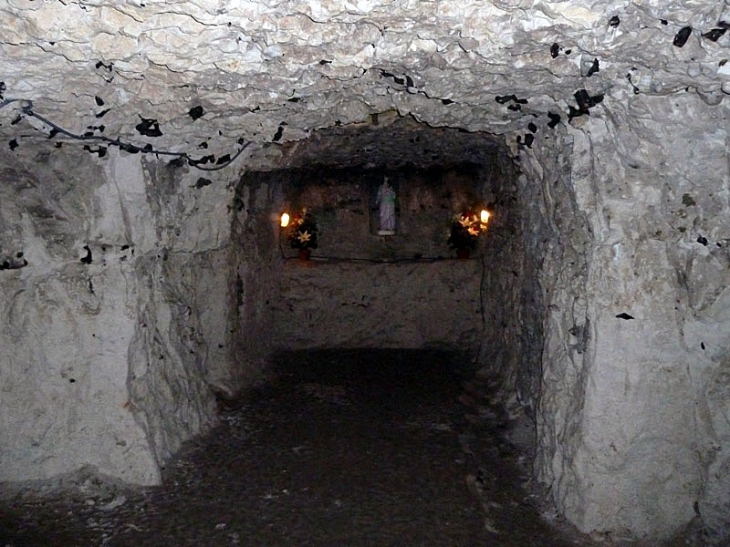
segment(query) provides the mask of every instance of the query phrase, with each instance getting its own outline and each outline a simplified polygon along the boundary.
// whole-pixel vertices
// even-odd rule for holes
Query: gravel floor
[[[586,546],[594,543],[539,509],[538,496],[529,490],[529,454],[505,439],[505,424],[483,395],[488,389],[477,380],[459,372],[456,357],[438,352],[354,351],[295,353],[279,358],[273,384],[222,406],[220,427],[188,444],[165,468],[163,486],[140,491],[105,482],[90,472],[79,472],[63,490],[40,497],[26,493],[0,505],[0,546],[366,546],[371,547],[544,546]]]

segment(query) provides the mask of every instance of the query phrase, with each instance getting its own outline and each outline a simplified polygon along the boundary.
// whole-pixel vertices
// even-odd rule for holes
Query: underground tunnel
[[[527,481],[558,520],[594,539],[658,543],[695,533],[709,546],[728,542],[730,499],[727,350],[730,340],[727,125],[727,6],[667,2],[434,2],[268,3],[71,1],[54,3],[21,0],[0,8],[7,25],[0,42],[0,311],[0,478],[3,493],[43,490],[83,474],[139,488],[158,488],[181,450],[230,422],[227,407],[281,380],[314,355],[388,355],[452,356],[479,387],[469,395],[498,407],[506,423],[524,424]],[[460,227],[473,230],[467,258],[457,258],[454,231]],[[393,225],[382,225],[381,204],[391,197]],[[241,403],[237,417],[253,420],[253,403]],[[294,224],[280,225],[285,212]]]

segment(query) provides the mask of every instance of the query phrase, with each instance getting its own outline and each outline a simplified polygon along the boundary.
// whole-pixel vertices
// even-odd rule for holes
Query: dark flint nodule
[[[595,58],[591,66],[586,75],[586,77],[590,77],[591,76],[595,73],[599,72],[599,62],[597,58]]]
[[[100,158],[105,156],[107,151],[107,148],[103,146],[99,146],[95,148],[93,148],[89,145],[85,145],[82,149],[91,153],[97,153]]]
[[[603,101],[604,95],[602,94],[590,96],[586,90],[584,89],[578,91],[573,94],[578,105],[578,109],[577,109],[569,105],[569,116],[568,114],[569,121],[576,117],[579,117],[585,115],[589,115],[589,109]]]
[[[615,28],[619,26],[620,22],[619,16],[615,15],[609,20],[609,26]]]
[[[673,40],[673,45],[680,48],[684,46],[690,36],[692,32],[692,28],[690,26],[686,26],[681,29],[675,36]]]
[[[157,137],[162,136],[162,132],[160,130],[159,125],[156,119],[147,119],[140,116],[141,122],[134,127],[141,135],[149,137]]]
[[[202,106],[198,105],[190,109],[188,113],[193,120],[196,120],[204,115],[204,110]]]
[[[634,94],[638,94],[641,92],[640,91],[637,86],[633,83],[631,73],[627,73],[626,77],[633,89]]]
[[[720,37],[724,35],[727,29],[723,28],[714,28],[707,32],[702,34],[702,37],[714,42],[716,42]]]
[[[548,122],[548,127],[552,129],[556,127],[559,123],[561,119],[561,115],[550,112],[548,112],[548,116],[550,120],[550,122]]]
[[[558,43],[553,43],[550,48],[550,53],[552,58],[556,58],[558,56],[560,47]]]
[[[384,77],[391,78],[396,84],[400,85],[404,85],[406,84],[406,80],[391,73],[383,70],[380,71],[382,77]]]
[[[589,114],[588,110],[578,109],[574,108],[574,107],[569,105],[568,121],[570,122],[573,118],[580,117],[584,115],[588,115]]]
[[[591,96],[588,93],[585,89],[575,92],[574,96],[580,108],[587,110],[595,106],[603,101],[604,95],[602,94]]]
[[[83,249],[87,251],[87,254],[79,260],[83,263],[87,265],[92,263],[92,253],[88,245],[83,245]]]
[[[512,95],[496,96],[495,99],[499,104],[504,104],[508,102],[512,101],[520,105],[529,103],[527,99],[518,99],[513,93]]]

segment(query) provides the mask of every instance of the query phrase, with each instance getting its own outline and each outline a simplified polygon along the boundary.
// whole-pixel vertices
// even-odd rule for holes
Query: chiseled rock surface
[[[22,146],[28,136],[49,136],[60,142],[69,138],[43,121],[47,120],[76,135],[85,135],[92,154],[120,138],[124,145],[183,153],[208,166],[237,152],[239,138],[260,144],[301,140],[319,128],[368,122],[375,113],[399,112],[436,126],[450,126],[529,138],[531,122],[538,128],[537,139],[547,130],[549,112],[565,122],[570,116],[586,114],[605,92],[666,96],[688,88],[710,104],[719,104],[729,86],[730,66],[723,62],[729,39],[719,21],[730,19],[726,5],[642,2],[477,1],[455,2],[280,2],[146,1],[96,0],[59,3],[12,0],[1,9],[5,24],[2,38],[4,101],[13,101],[0,109],[3,135]],[[384,157],[395,152],[391,146],[379,153]]]
[[[726,131],[718,128],[727,120],[723,110],[707,105],[689,93],[677,93],[669,99],[658,97],[642,98],[608,109],[607,119],[591,118],[565,136],[573,141],[570,176],[552,188],[544,185],[549,220],[560,234],[547,252],[542,287],[549,289],[542,394],[538,416],[538,475],[551,485],[558,507],[583,530],[611,530],[638,536],[665,537],[682,527],[699,512],[718,545],[727,539],[727,428],[724,424],[727,350],[730,339],[730,324],[727,320],[728,225]],[[548,172],[559,169],[544,157],[540,168]],[[536,164],[526,160],[525,171],[530,173]]]
[[[281,283],[281,297],[274,305],[275,342],[282,349],[337,348],[398,348],[415,349],[429,347],[461,351],[474,356],[479,348],[479,337],[484,327],[480,315],[479,290],[481,264],[479,260],[389,264],[361,264],[345,262],[321,263],[301,263],[295,260],[285,263]]]
[[[3,352],[0,374],[1,414],[0,480],[47,479],[91,464],[103,473],[134,483],[151,484],[159,482],[159,464],[187,438],[207,428],[214,420],[214,400],[203,375],[207,367],[207,345],[222,339],[202,336],[199,303],[195,301],[198,278],[206,276],[206,264],[185,276],[185,268],[196,256],[224,244],[226,214],[216,219],[198,188],[177,173],[170,176],[180,185],[163,195],[160,175],[155,176],[133,156],[121,157],[114,151],[103,164],[89,157],[47,156],[42,149],[33,158],[20,153],[12,163],[3,163],[1,211],[2,249],[12,268],[2,270],[1,308],[4,320],[0,335]],[[197,239],[175,235],[187,218],[200,226]],[[157,198],[171,207],[177,199],[178,206],[167,212],[157,208]],[[194,219],[196,210],[205,210],[204,219]]]
[[[489,2],[233,2],[85,1],[63,3],[13,0],[2,6],[0,132],[8,161],[49,137],[63,148],[49,150],[51,155],[88,153],[107,162],[117,146],[140,155],[146,149],[183,154],[203,167],[224,166],[247,141],[255,143],[231,165],[268,169],[285,164],[314,129],[352,125],[352,129],[407,115],[427,124],[491,132],[505,142],[520,165],[525,253],[540,282],[526,281],[523,316],[533,334],[520,334],[530,348],[544,335],[543,360],[523,373],[538,411],[538,478],[549,484],[559,510],[582,529],[656,537],[668,536],[699,512],[717,542],[725,541],[729,500],[727,401],[730,320],[727,313],[728,232],[727,95],[730,90],[728,3],[493,0]],[[3,186],[3,252],[9,265],[25,259],[55,272],[51,279],[32,281],[31,268],[5,271],[4,307],[13,318],[33,302],[45,304],[22,317],[32,318],[72,290],[75,304],[94,310],[107,291],[78,286],[78,258],[93,229],[111,223],[121,227],[119,215],[82,215],[94,222],[59,221],[55,207],[83,187],[74,183],[74,191],[45,202],[21,187]],[[184,253],[208,250],[197,229],[173,236],[144,220],[147,205],[129,211],[141,219],[135,232],[135,275],[150,280],[143,314],[136,304],[117,330],[130,336],[138,353],[150,359],[154,338],[142,340],[137,320],[151,315],[163,331],[197,327],[196,305],[188,325],[177,324],[155,276],[165,269],[150,254],[170,236]],[[184,425],[163,422],[167,407],[153,401],[142,409],[156,447],[129,451],[145,462],[173,448]],[[61,320],[60,308],[53,319],[59,326],[44,341],[6,326],[7,346],[44,355],[88,324]],[[419,144],[406,140],[367,150],[352,147],[352,158],[383,166],[392,156],[423,158]],[[62,397],[69,384],[30,375],[13,377],[34,397]],[[104,273],[120,303],[141,287],[124,270]],[[84,166],[86,190],[100,183],[98,201],[112,206],[114,186],[94,176],[99,170]],[[310,148],[310,158],[327,164],[327,147],[342,149],[348,143],[335,138]],[[163,386],[139,364],[135,371],[152,382],[129,387],[141,397]],[[174,389],[195,391],[195,374],[189,373]],[[48,475],[63,467],[42,453]],[[151,463],[138,463],[139,477],[150,476]],[[56,377],[71,363],[60,359],[53,364]],[[163,351],[164,362],[193,363],[193,357],[172,359]],[[146,445],[139,430],[126,446]],[[120,372],[110,365],[108,382],[120,382]],[[158,204],[150,217],[163,218],[166,205]],[[45,434],[41,419],[27,437]],[[92,417],[94,407],[68,406]],[[21,180],[6,170],[3,182]],[[204,241],[219,241],[213,228]],[[53,424],[66,416],[60,405]],[[66,131],[86,139],[76,144]],[[138,189],[124,189],[142,201]],[[166,333],[158,343],[174,344]],[[85,348],[105,343],[94,338]]]

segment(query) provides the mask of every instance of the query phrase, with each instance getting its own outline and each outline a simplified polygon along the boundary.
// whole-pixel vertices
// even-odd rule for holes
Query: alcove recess
[[[535,285],[525,275],[526,265],[517,188],[517,170],[504,149],[487,136],[450,129],[426,129],[396,137],[369,127],[366,135],[332,134],[329,141],[320,136],[286,156],[287,169],[251,172],[242,177],[233,234],[239,245],[238,293],[240,340],[254,340],[270,354],[277,351],[330,348],[380,348],[437,349],[463,352],[464,362],[493,376],[506,394],[534,388],[531,371],[539,370],[539,352],[519,355],[526,345],[524,323],[526,315],[535,326],[528,329],[534,346],[541,332],[539,315],[526,314],[522,308]],[[492,213],[488,229],[480,236],[477,248],[469,260],[458,260],[447,242],[452,221],[460,213],[487,205]],[[308,262],[299,261],[278,223],[281,212],[299,213],[304,207],[317,218],[318,245]],[[397,224],[394,236],[378,236],[377,190],[386,175],[397,193]],[[310,157],[296,156],[306,149]],[[246,355],[258,349],[248,345]],[[539,297],[529,296],[533,304]]]

